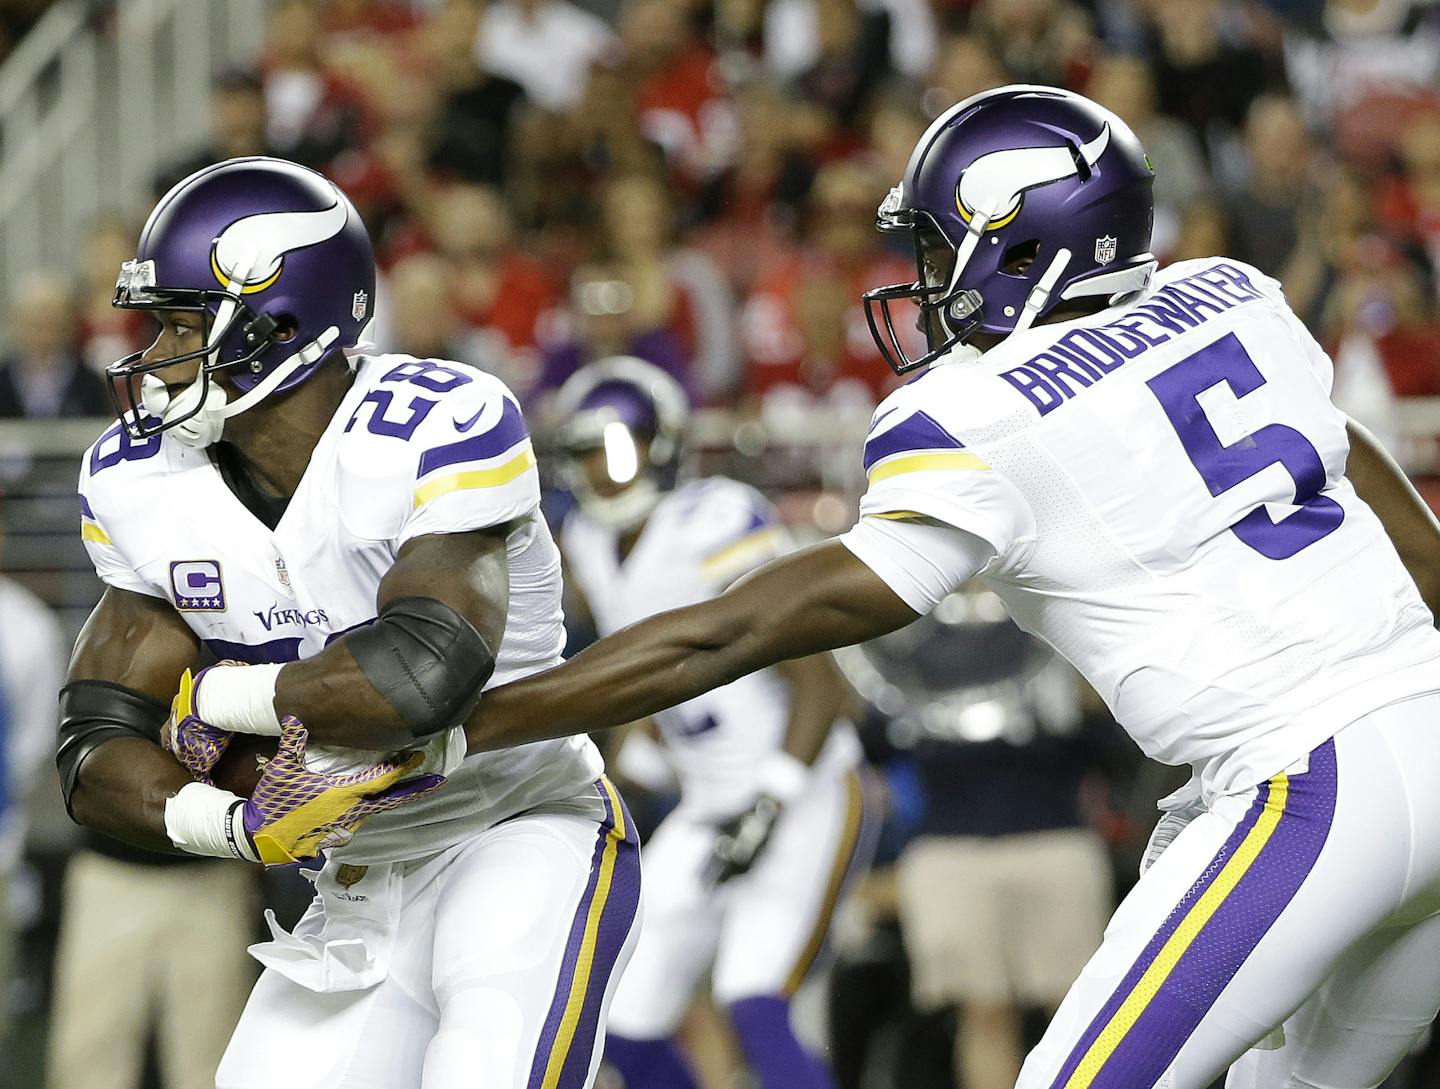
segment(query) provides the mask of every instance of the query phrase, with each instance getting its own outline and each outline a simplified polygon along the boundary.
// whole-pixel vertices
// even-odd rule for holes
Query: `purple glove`
[[[199,684],[208,669],[193,675],[188,668],[181,676],[178,693],[173,699],[170,717],[162,729],[161,739],[162,747],[174,757],[198,781],[212,785],[211,771],[224,753],[233,735],[229,732],[204,722],[195,714],[195,694]],[[241,663],[225,662],[219,666],[237,665]]]
[[[266,764],[250,799],[244,803],[243,823],[260,859],[265,865],[279,865],[315,857],[322,850],[347,843],[357,828],[370,817],[423,797],[446,782],[440,774],[406,777],[425,761],[422,751],[380,762],[358,773],[331,774],[305,768],[306,729],[298,719],[288,715],[282,719],[282,731],[276,756]]]

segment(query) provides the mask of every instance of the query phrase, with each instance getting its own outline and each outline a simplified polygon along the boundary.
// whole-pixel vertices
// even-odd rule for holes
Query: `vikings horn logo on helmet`
[[[243,218],[229,225],[215,240],[211,255],[212,270],[223,287],[239,282],[241,294],[252,294],[269,288],[279,277],[286,253],[328,240],[340,232],[347,222],[348,212],[346,203],[338,199],[331,207],[317,211],[292,211],[263,213]]]
[[[1006,149],[979,156],[963,171],[956,188],[956,204],[961,217],[968,223],[978,211],[989,213],[986,230],[996,230],[1011,222],[1018,213],[1026,190],[1080,174],[1080,169],[1072,153],[1073,145]],[[1110,143],[1110,127],[1107,123],[1095,138],[1079,147],[1079,152],[1087,167],[1093,168]]]

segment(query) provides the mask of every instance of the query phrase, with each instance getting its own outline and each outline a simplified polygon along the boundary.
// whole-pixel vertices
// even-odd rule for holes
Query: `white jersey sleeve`
[[[695,504],[693,516],[697,529],[698,572],[706,592],[713,595],[722,592],[742,576],[794,548],[793,539],[773,504],[752,487],[723,478],[713,478],[688,488]]]
[[[482,416],[468,435],[452,433],[420,453],[413,499],[414,508],[401,531],[400,543],[423,534],[460,532],[494,526],[532,515],[539,508],[540,490],[535,458],[526,425],[517,403],[507,395],[492,398],[474,408]]]
[[[851,530],[838,539],[916,613],[923,615],[982,570],[996,554],[992,544],[975,534],[946,525],[908,519],[862,517]]]
[[[396,549],[417,536],[470,531],[496,526],[535,514],[539,506],[539,480],[528,430],[516,400],[497,378],[461,365],[397,356],[377,358],[379,377],[350,422],[340,456],[342,518],[367,536],[392,539]],[[389,417],[404,420],[398,406],[403,396],[412,419],[393,426]],[[403,436],[403,448],[392,440]]]
[[[112,538],[107,527],[120,519],[116,504],[124,501],[124,469],[116,469],[121,463],[148,458],[159,450],[160,436],[138,443],[125,434],[120,424],[116,423],[102,435],[84,456],[79,482],[80,531],[83,544],[99,578],[107,584],[123,590],[154,596],[164,596],[137,572],[139,562],[126,556]]]
[[[1025,497],[1007,478],[938,423],[915,402],[920,382],[896,392],[878,409],[863,451],[868,488],[859,505],[861,517],[921,516],[970,533],[986,541],[997,556],[1005,557],[1014,546],[1033,535],[1035,522]]]

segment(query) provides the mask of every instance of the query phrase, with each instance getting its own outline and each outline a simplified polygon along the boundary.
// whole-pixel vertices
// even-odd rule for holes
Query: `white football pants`
[[[594,1082],[610,997],[629,956],[638,912],[640,884],[638,840],[618,795],[603,780],[596,784],[608,813],[603,822],[561,812],[532,811],[498,824],[466,842],[402,868],[401,903],[388,972],[369,988],[316,992],[268,967],[255,988],[219,1068],[216,1089],[580,1089]],[[319,897],[310,914],[325,909]]]
[[[1249,1056],[1236,1069],[1234,1089],[1374,1089],[1440,1009],[1440,693],[1387,706],[1355,722],[1296,765],[1248,792],[1222,797],[1189,824],[1148,870],[1114,915],[1099,949],[1068,993],[1040,1044],[1027,1059],[1016,1089],[1203,1089],[1261,1040],[1274,1044],[1273,1029],[1285,1025],[1286,1047]]]
[[[849,877],[869,860],[870,848],[863,832],[863,785],[855,769],[843,767],[816,772],[806,793],[786,808],[752,870],[715,889],[701,878],[716,838],[715,824],[687,817],[682,808],[665,820],[645,847],[644,919],[637,948],[618,991],[610,1019],[611,1031],[636,1041],[667,1038],[675,1032],[706,969],[712,967],[713,994],[722,1005],[753,996],[792,996],[823,948],[833,911]]]

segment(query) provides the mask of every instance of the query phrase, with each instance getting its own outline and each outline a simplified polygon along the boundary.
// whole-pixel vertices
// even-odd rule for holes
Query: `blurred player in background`
[[[1191,784],[1170,801],[1152,860],[1022,1069],[1018,1089],[1203,1089],[1235,1063],[1231,1084],[1246,1089],[1373,1089],[1400,1060],[1440,1008],[1440,687],[1440,636],[1419,590],[1440,588],[1440,527],[1384,452],[1330,404],[1331,362],[1264,274],[1220,257],[1178,263],[1159,273],[1150,251],[1153,170],[1126,124],[1088,100],[1057,88],[1016,86],[980,93],[934,120],[879,212],[878,226],[914,242],[918,280],[867,292],[873,331],[896,370],[916,375],[877,409],[863,455],[869,482],[857,525],[841,538],[772,562],[717,598],[648,619],[594,645],[558,669],[490,692],[466,727],[475,750],[629,722],[780,661],[875,637],[911,622],[977,573],[1000,595],[1018,624],[1050,642],[1081,671],[1148,756],[1194,769]],[[891,308],[918,305],[930,350],[910,359],[897,339]]]
[[[0,1051],[4,1051],[11,1025],[11,1001],[16,962],[17,926],[11,911],[16,901],[11,892],[21,868],[28,823],[27,812],[32,787],[40,776],[53,735],[54,710],[53,695],[62,670],[63,654],[61,627],[51,610],[24,587],[8,578],[0,577],[0,614],[6,618],[0,637]]]
[[[370,241],[352,205],[325,177],[282,160],[248,157],[206,168],[176,185],[154,210],[118,283],[115,305],[150,312],[160,326],[154,344],[109,368],[124,390],[119,421],[87,452],[80,480],[84,541],[107,590],[81,635],[61,697],[60,772],[68,806],[78,821],[141,846],[271,864],[327,853],[311,908],[291,935],[271,921],[273,940],[254,948],[265,968],[216,1075],[222,1089],[501,1086],[585,1087],[594,1079],[609,994],[627,955],[639,898],[638,851],[629,820],[588,739],[569,739],[466,762],[458,728],[486,685],[558,662],[562,643],[559,554],[538,511],[539,488],[525,422],[501,382],[464,364],[343,353],[360,345],[373,305],[375,268]],[[247,800],[214,782],[238,783],[243,770],[222,757],[235,732],[268,737],[274,751]],[[205,652],[228,663],[191,675]]]
[[[682,800],[646,846],[646,891],[641,939],[616,996],[605,1053],[632,1089],[693,1089],[697,1078],[672,1038],[708,968],[716,999],[728,1012],[747,1060],[765,1089],[804,1089],[829,1085],[829,1074],[799,1043],[790,1027],[790,1001],[821,950],[837,899],[863,850],[859,742],[848,724],[836,725],[850,691],[828,653],[765,669],[656,715],[655,722],[680,783]],[[724,477],[677,480],[688,407],[680,384],[659,368],[635,357],[615,357],[587,365],[557,395],[569,482],[580,503],[559,536],[572,586],[581,590],[599,630],[606,634],[661,610],[712,598],[753,568],[790,550],[791,540],[774,507],[752,487]]]

